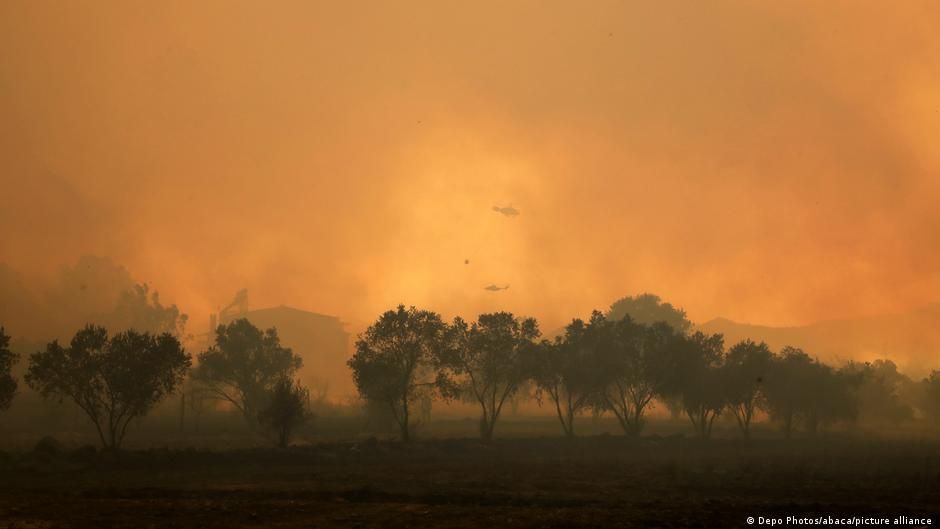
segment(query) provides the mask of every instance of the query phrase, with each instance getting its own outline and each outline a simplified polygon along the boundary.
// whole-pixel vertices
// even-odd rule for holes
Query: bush
[[[293,433],[313,415],[306,409],[309,397],[309,391],[299,383],[287,378],[282,378],[275,384],[268,402],[259,413],[258,418],[261,425],[275,435],[278,446],[283,448],[288,446]]]

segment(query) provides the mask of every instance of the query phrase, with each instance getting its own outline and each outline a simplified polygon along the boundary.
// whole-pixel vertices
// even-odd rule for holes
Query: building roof
[[[342,327],[346,324],[337,317],[313,312],[286,306],[281,304],[280,306],[246,311],[241,313],[229,314],[224,315],[221,319],[225,321],[230,321],[241,318],[246,318],[250,319],[253,317],[267,319],[288,319],[296,321],[303,320],[312,323],[336,325]]]

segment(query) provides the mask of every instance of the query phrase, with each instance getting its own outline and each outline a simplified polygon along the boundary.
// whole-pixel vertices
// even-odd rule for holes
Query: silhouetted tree
[[[598,351],[601,356],[602,373],[605,378],[601,394],[604,407],[612,411],[617,418],[625,434],[635,436],[641,433],[644,423],[643,417],[654,397],[662,391],[669,374],[669,361],[668,352],[679,337],[674,329],[663,321],[647,326],[634,322],[628,314],[619,320],[607,321],[605,327],[610,337],[601,339]]]
[[[8,409],[17,390],[17,382],[11,373],[13,364],[18,360],[18,355],[12,352],[9,347],[10,340],[10,336],[6,335],[4,328],[0,325],[0,410],[4,410]]]
[[[199,363],[193,374],[194,380],[204,384],[214,396],[229,402],[241,412],[250,426],[254,427],[258,417],[258,413],[267,402],[278,382],[283,379],[292,379],[297,370],[302,366],[302,359],[289,348],[282,346],[275,327],[263,331],[245,319],[238,319],[226,325],[220,325],[216,330],[215,344],[198,356]]]
[[[399,427],[402,440],[408,442],[411,436],[410,426],[411,404],[422,391],[431,391],[442,384],[433,369],[433,362],[445,345],[445,333],[446,325],[438,314],[413,307],[406,309],[402,304],[395,309],[385,312],[357,339],[355,355],[348,361],[359,395],[368,401],[387,406]]]
[[[62,268],[57,279],[45,294],[45,326],[53,332],[52,336],[60,336],[66,332],[70,333],[88,322],[95,322],[107,325],[117,323],[112,318],[115,307],[123,292],[132,290],[135,283],[127,269],[110,258],[86,255],[73,264]],[[111,326],[115,329],[125,329],[130,327]]]
[[[594,403],[602,389],[605,379],[598,349],[599,330],[604,321],[604,316],[596,310],[586,325],[582,319],[575,319],[566,327],[564,336],[556,338],[554,342],[544,340],[534,349],[530,359],[527,363],[531,378],[537,386],[536,398],[541,402],[543,394],[547,394],[554,405],[565,436],[570,438],[575,435],[574,424],[575,416]]]
[[[628,314],[634,322],[649,325],[659,322],[664,322],[680,333],[686,333],[691,329],[691,324],[686,315],[685,311],[661,300],[659,296],[647,293],[634,296],[627,296],[613,303],[605,316],[610,320],[620,320]]]
[[[763,381],[769,374],[775,357],[765,342],[757,343],[750,340],[744,340],[731,347],[727,354],[722,368],[723,374],[721,380],[727,399],[728,406],[733,413],[745,439],[750,437],[750,425],[756,411],[764,407]]]
[[[785,438],[789,439],[792,435],[795,420],[808,405],[808,396],[803,385],[814,363],[813,359],[801,349],[790,346],[786,346],[775,356],[770,373],[765,377],[762,389],[764,393],[771,418],[781,422]]]
[[[298,382],[285,377],[277,381],[266,404],[260,409],[258,417],[259,423],[270,431],[274,433],[278,447],[284,448],[288,446],[293,433],[306,422],[310,415],[307,405],[309,394],[308,390]]]
[[[787,346],[776,358],[763,387],[771,417],[782,422],[785,438],[791,438],[795,420],[802,422],[806,432],[811,435],[835,422],[855,420],[859,406],[854,392],[861,380],[858,374],[835,370],[830,366],[813,359],[800,349]]]
[[[536,320],[531,318],[520,320],[507,311],[480,315],[477,321],[469,325],[460,318],[456,318],[448,330],[447,347],[442,349],[437,361],[454,388],[478,402],[481,407],[480,436],[487,441],[492,438],[495,425],[506,401],[512,397],[526,377],[525,357],[540,334]]]
[[[707,335],[699,331],[678,341],[670,351],[670,374],[664,386],[664,393],[678,400],[692,424],[697,436],[701,439],[710,438],[714,420],[718,417],[727,404],[727,399],[721,379],[721,368],[723,361],[723,338],[721,334]]]
[[[909,389],[912,382],[908,377],[898,371],[895,363],[889,360],[879,359],[870,362],[849,362],[840,371],[847,376],[855,377],[856,385],[854,395],[858,403],[859,422],[882,425],[894,425],[913,419],[913,407],[910,403],[902,401],[901,392]]]
[[[933,370],[928,377],[924,379],[921,383],[923,387],[923,403],[922,405],[925,415],[935,423],[940,424],[940,371]]]
[[[856,391],[863,379],[863,375],[834,369],[830,366],[817,361],[813,365],[802,383],[807,398],[806,405],[801,414],[807,433],[814,436],[821,430],[825,430],[829,425],[841,421],[854,421],[858,414],[858,403]]]
[[[106,319],[110,325],[119,328],[129,328],[156,333],[171,333],[179,338],[183,337],[188,316],[181,313],[176,305],[165,306],[161,303],[158,291],[151,292],[148,284],[135,284],[132,288],[122,292],[111,315]]]
[[[104,328],[88,325],[73,337],[68,347],[63,347],[56,341],[49,343],[45,350],[31,354],[28,371],[25,378],[29,386],[45,397],[69,398],[82,409],[95,425],[103,446],[113,449],[119,448],[131,421],[145,414],[180,385],[191,363],[190,355],[184,351],[177,338],[168,333],[156,335],[129,330],[110,337]]]

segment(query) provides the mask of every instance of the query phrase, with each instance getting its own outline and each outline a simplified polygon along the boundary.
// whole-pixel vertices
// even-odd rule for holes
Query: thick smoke
[[[0,210],[0,259],[20,274],[0,273],[4,290],[26,281],[53,289],[60,269],[86,254],[111,256],[200,321],[245,286],[260,306],[284,303],[363,322],[402,300],[452,314],[503,308],[544,319],[548,328],[628,294],[651,290],[685,307],[695,322],[723,315],[742,321],[783,324],[906,310],[934,301],[940,288],[938,151],[940,42],[931,23],[940,17],[936,2],[907,2],[886,11],[880,3],[756,5],[750,2],[593,3],[590,9],[567,2],[478,2],[447,6],[434,2],[361,6],[303,2],[272,7],[252,2],[73,3],[5,2],[0,8],[0,174],[5,199]],[[511,218],[492,212],[493,204],[514,206],[521,214]],[[490,283],[512,285],[508,291],[484,291]]]

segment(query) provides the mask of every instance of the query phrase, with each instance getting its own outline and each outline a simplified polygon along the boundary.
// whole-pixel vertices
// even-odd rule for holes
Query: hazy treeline
[[[0,411],[8,408],[24,382],[34,392],[28,395],[37,423],[62,424],[39,407],[36,395],[46,400],[72,405],[91,422],[102,446],[119,448],[133,422],[149,413],[172,395],[180,396],[187,408],[198,414],[203,401],[213,398],[224,400],[243,413],[252,429],[263,431],[286,445],[291,430],[306,418],[307,392],[292,380],[302,360],[288,348],[281,347],[276,330],[261,331],[244,320],[217,328],[212,345],[195,357],[197,368],[191,369],[194,358],[182,345],[190,338],[186,332],[187,317],[174,305],[164,305],[157,292],[133,280],[125,268],[106,258],[88,256],[63,269],[54,284],[38,295],[22,286],[10,270],[0,270],[2,291],[15,294],[14,304],[3,311],[24,328],[15,353],[6,331],[0,331]],[[65,329],[80,327],[70,338],[43,343],[37,336],[67,336]]]
[[[46,399],[71,402],[91,421],[103,447],[113,449],[120,448],[131,422],[146,415],[169,396],[176,394],[223,399],[241,413],[251,429],[268,434],[281,445],[287,445],[293,431],[309,417],[308,391],[292,378],[303,362],[300,357],[281,345],[275,329],[263,331],[242,319],[217,328],[214,344],[197,355],[198,367],[192,368],[193,356],[185,351],[178,337],[170,332],[155,333],[131,329],[111,334],[103,327],[89,324],[80,330],[65,345],[56,340],[28,356],[24,379],[27,386]],[[13,364],[21,357],[8,349],[9,337],[0,327],[0,409],[8,409],[20,383],[11,373]]]
[[[63,338],[90,322],[112,329],[132,329],[155,332],[170,332],[184,338],[188,317],[175,304],[163,304],[159,294],[147,284],[136,280],[125,267],[106,257],[88,255],[65,267],[44,284],[26,281],[20,273],[0,262],[0,321],[15,333],[16,339],[33,341],[40,339]]]
[[[18,392],[29,420],[39,429],[71,430],[78,426],[72,418],[79,413],[92,425],[102,447],[119,448],[132,424],[161,405],[165,411],[174,407],[168,402],[170,395],[181,399],[177,413],[199,416],[225,402],[242,415],[249,430],[264,434],[279,444],[286,444],[294,430],[312,415],[308,409],[322,403],[323,395],[311,402],[308,391],[293,379],[302,363],[300,356],[282,345],[275,329],[260,330],[243,319],[219,328],[208,338],[209,346],[196,356],[186,351],[183,345],[195,343],[186,330],[188,318],[175,304],[163,304],[157,292],[133,279],[127,270],[107,258],[87,256],[62,269],[53,281],[40,290],[27,288],[17,273],[0,265],[0,315],[13,323],[7,330],[15,331],[16,341],[0,330],[0,410],[7,410]],[[46,406],[42,400],[66,406]],[[40,337],[57,337],[48,343]]]
[[[576,417],[587,411],[614,414],[626,435],[640,435],[649,408],[655,401],[688,418],[696,436],[709,439],[715,420],[722,415],[732,415],[744,438],[750,435],[752,422],[765,418],[780,425],[783,435],[789,438],[797,427],[812,435],[837,423],[853,424],[861,420],[885,426],[912,420],[919,414],[933,421],[940,419],[940,373],[935,371],[919,384],[910,380],[889,360],[831,366],[792,346],[773,352],[766,344],[746,340],[727,347],[721,335],[694,331],[684,312],[649,294],[621,299],[605,313],[595,310],[587,320],[575,319],[553,340],[542,338],[536,320],[501,312],[481,315],[470,324],[459,317],[448,323],[434,312],[401,306],[380,316],[357,341],[355,356],[348,362],[361,397],[386,409],[395,420],[405,441],[410,437],[414,403],[431,399],[465,399],[480,405],[480,436],[490,439],[504,407],[523,387],[534,386],[536,399],[554,410],[565,436],[575,436]]]
[[[940,371],[917,383],[904,375],[888,360],[832,366],[793,346],[774,351],[765,344],[746,340],[728,346],[721,335],[696,332],[682,310],[648,294],[618,300],[605,312],[595,311],[585,320],[575,318],[553,339],[544,337],[536,320],[502,312],[482,314],[471,322],[458,317],[448,322],[435,312],[402,306],[384,313],[360,335],[348,367],[368,413],[386,416],[396,424],[403,441],[411,438],[416,420],[428,421],[432,400],[469,402],[479,408],[479,434],[490,440],[505,409],[530,396],[556,416],[564,436],[575,436],[577,417],[585,413],[613,415],[626,435],[641,435],[651,408],[659,403],[676,416],[686,416],[696,437],[709,439],[716,419],[724,416],[749,438],[754,422],[771,422],[788,438],[797,430],[811,435],[836,425],[868,424],[886,428],[908,422],[940,423]],[[0,331],[0,409],[8,408],[22,382],[45,399],[72,402],[92,423],[103,447],[119,449],[132,422],[146,415],[173,394],[180,396],[180,425],[186,408],[198,414],[204,401],[222,402],[242,416],[245,427],[285,447],[299,428],[308,424],[325,393],[311,402],[310,391],[295,379],[303,359],[281,343],[275,328],[261,330],[243,318],[217,327],[209,345],[194,357],[180,343],[185,319],[175,307],[166,307],[140,285],[121,297],[121,314],[130,313],[136,321],[160,324],[110,333],[105,327],[88,324],[63,343],[55,339],[27,356],[13,353],[6,331]],[[26,365],[21,381],[12,372],[18,360]]]

